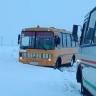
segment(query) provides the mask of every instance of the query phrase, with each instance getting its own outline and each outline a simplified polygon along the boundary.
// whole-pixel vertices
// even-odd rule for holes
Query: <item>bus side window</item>
[[[95,21],[95,26],[94,30],[95,30],[93,37],[92,43],[94,44],[95,43],[96,45],[96,23]]]
[[[63,38],[64,40],[63,36],[63,32],[62,35],[62,47],[64,47]]]
[[[84,35],[85,29],[86,31],[88,21],[86,21],[83,25],[82,34],[81,32],[80,41],[80,45],[83,45]]]
[[[72,34],[71,37],[71,43],[72,47],[75,47],[75,41],[72,41]]]
[[[76,43],[75,41],[75,46],[78,47],[79,46],[77,41]]]
[[[63,47],[67,47],[66,41],[67,41],[65,32],[63,35]]]
[[[88,28],[88,31],[86,31],[84,43],[87,44],[91,44],[92,40],[92,37],[94,30],[93,28]]]
[[[66,34],[67,36],[67,47],[71,47],[71,41],[70,34]]]
[[[94,31],[94,29],[96,18],[96,11],[95,11],[91,14],[88,28],[88,30],[86,30],[84,43],[87,44],[91,44]]]
[[[71,46],[72,48],[72,38],[70,34],[70,38]]]
[[[60,33],[60,47],[63,47],[62,43],[63,44],[62,40],[63,42],[63,35],[64,34]]]

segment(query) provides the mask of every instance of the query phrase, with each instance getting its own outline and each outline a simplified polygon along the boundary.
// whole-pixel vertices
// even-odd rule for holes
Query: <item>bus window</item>
[[[87,44],[91,44],[92,40],[93,32],[94,34],[94,29],[96,18],[96,11],[95,11],[91,14],[90,18],[89,25],[88,29],[85,34],[85,38],[84,43]],[[95,20],[94,21],[94,19],[95,19]]]
[[[25,47],[30,48],[28,47],[34,48],[34,43],[35,45],[34,40],[35,42],[34,37],[30,36],[26,36],[22,38],[21,42],[21,46],[19,47],[23,48],[27,48]],[[31,41],[32,41],[32,42],[31,43]]]
[[[88,18],[87,20],[83,25],[83,27],[80,39],[80,45],[84,44],[83,43],[84,37],[84,33],[86,30],[88,22]]]
[[[75,41],[72,41],[72,47],[75,47]]]
[[[66,41],[67,42],[66,38],[66,34],[63,34],[63,47],[67,47]]]
[[[66,34],[67,36],[67,47],[71,47],[71,41],[70,34]]]
[[[76,42],[72,41],[72,47],[75,47],[75,43]]]
[[[96,22],[95,25],[95,33],[94,33],[92,42],[93,44],[96,43]]]
[[[36,43],[36,49],[41,49],[45,46],[43,45],[48,46],[49,51],[50,50],[53,50],[54,48],[54,43],[53,32],[37,32],[36,41],[35,45]]]
[[[26,37],[22,38],[22,46],[29,46],[29,41],[30,37]]]
[[[63,35],[64,34],[60,33],[60,47],[63,47]]]
[[[72,41],[72,34],[71,37],[71,46],[74,47],[76,46],[75,41]]]
[[[86,31],[85,36],[85,38],[84,43],[87,44],[91,44],[92,40],[92,36],[94,31],[94,28],[88,28],[88,31]]]
[[[78,47],[78,42],[74,42],[77,44],[74,46]]]

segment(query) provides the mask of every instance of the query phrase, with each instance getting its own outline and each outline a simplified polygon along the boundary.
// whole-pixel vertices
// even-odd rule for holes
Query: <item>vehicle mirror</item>
[[[73,37],[72,35],[72,41],[79,42],[78,37],[79,36]]]
[[[58,37],[57,40],[57,44],[60,44],[60,37]]]
[[[73,25],[72,35],[75,37],[77,36],[78,29],[78,25]]]
[[[18,34],[18,44],[20,44],[20,34]]]
[[[60,37],[59,36],[55,36],[55,42],[56,44],[60,44]]]
[[[78,34],[77,36],[78,29],[78,25],[73,25],[72,36],[72,41],[78,41]]]

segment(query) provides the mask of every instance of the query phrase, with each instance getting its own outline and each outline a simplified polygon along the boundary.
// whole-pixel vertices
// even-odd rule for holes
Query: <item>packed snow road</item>
[[[62,72],[57,69],[43,67],[35,66],[24,64],[19,63],[18,60],[18,52],[19,48],[18,47],[14,47],[2,46],[4,47],[0,47],[0,96],[81,96],[80,91],[79,93],[80,87],[80,85],[76,82],[76,78],[75,76],[76,72],[76,68],[75,66],[70,68],[62,68],[63,72]]]

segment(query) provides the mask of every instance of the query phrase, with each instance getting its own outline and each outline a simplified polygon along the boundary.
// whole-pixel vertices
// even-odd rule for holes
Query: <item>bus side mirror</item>
[[[60,44],[60,37],[58,37],[57,40],[57,44]]]
[[[72,41],[78,42],[78,34],[77,36],[78,30],[78,25],[73,25],[72,36]]]
[[[59,36],[55,36],[55,42],[56,44],[60,44],[60,37]]]
[[[18,44],[20,44],[20,34],[18,34]]]

